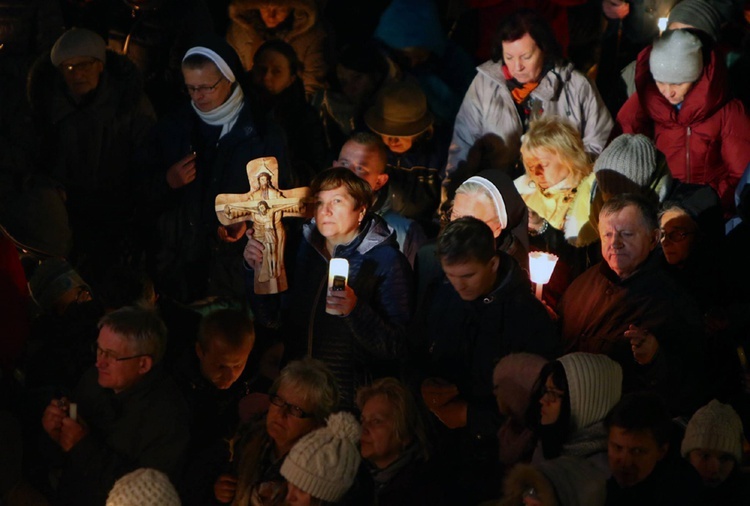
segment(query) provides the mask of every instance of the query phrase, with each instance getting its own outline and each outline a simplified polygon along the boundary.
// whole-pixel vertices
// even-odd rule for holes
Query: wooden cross
[[[215,201],[215,208],[219,221],[225,226],[249,220],[253,222],[254,238],[263,244],[264,248],[262,265],[254,273],[254,290],[256,294],[272,294],[282,292],[288,288],[284,262],[285,230],[281,220],[285,216],[308,217],[312,212],[309,186],[285,190],[278,190],[278,163],[275,157],[268,157],[251,160],[246,166],[250,192],[243,194],[218,194]]]

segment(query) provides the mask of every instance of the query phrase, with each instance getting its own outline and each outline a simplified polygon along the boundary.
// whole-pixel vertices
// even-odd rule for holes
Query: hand
[[[451,429],[461,428],[466,426],[467,422],[468,403],[464,400],[458,399],[454,399],[448,403],[430,410],[445,426]]]
[[[62,421],[62,426],[60,434],[59,443],[64,452],[68,452],[81,440],[89,433],[85,425],[80,420],[76,421],[69,417],[65,417]]]
[[[624,334],[625,338],[629,339],[634,358],[639,365],[644,365],[651,363],[659,349],[658,342],[652,333],[645,329],[642,329],[634,325],[630,325],[628,330]]]
[[[630,8],[630,4],[623,0],[602,0],[602,7],[604,15],[609,19],[624,19],[629,14]]]
[[[67,406],[67,401],[66,397],[61,399],[53,399],[44,411],[42,419],[42,425],[45,431],[49,435],[52,440],[59,443],[61,432],[63,419],[67,416],[67,412],[64,406]]]
[[[326,308],[334,311],[341,316],[347,316],[352,312],[356,305],[357,301],[357,297],[353,289],[348,284],[344,286],[344,290],[338,290],[334,291],[328,290],[326,300]]]
[[[217,501],[224,503],[228,503],[232,502],[236,493],[238,478],[228,474],[223,474],[218,478],[214,484],[214,494]]]
[[[231,243],[238,242],[245,233],[247,229],[246,222],[237,223],[225,226],[221,225],[218,227],[217,232],[219,239],[225,242]]]
[[[243,253],[243,256],[245,260],[251,268],[257,271],[262,265],[264,246],[253,237],[254,232],[254,228],[249,228],[244,232],[248,240]]]
[[[177,189],[190,183],[196,178],[196,153],[191,153],[174,164],[169,168],[166,174],[167,184],[173,189]]]
[[[446,404],[455,398],[459,395],[459,391],[456,385],[450,383],[440,378],[426,378],[421,385],[421,393],[426,406],[430,411]]]

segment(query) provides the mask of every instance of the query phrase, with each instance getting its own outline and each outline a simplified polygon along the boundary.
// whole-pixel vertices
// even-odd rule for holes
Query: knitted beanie
[[[673,23],[679,23],[691,26],[709,35],[715,42],[718,38],[722,21],[720,12],[710,3],[705,0],[683,0],[673,7],[672,11],[669,14],[667,27]]]
[[[327,426],[309,433],[296,443],[283,462],[280,471],[287,481],[315,498],[332,502],[338,502],[352,486],[360,464],[361,459],[358,447],[361,431],[361,427],[352,414],[345,412],[331,414],[327,421]]]
[[[502,358],[494,368],[493,377],[493,383],[496,397],[502,400],[510,412],[504,414],[519,418],[523,417],[529,403],[531,392],[542,369],[548,360],[538,355],[527,353],[512,353]]]
[[[649,186],[656,168],[656,150],[652,141],[643,134],[622,134],[613,140],[602,152],[594,164],[594,172],[600,185],[605,186],[604,191],[611,194],[616,194],[628,192],[633,192],[635,188],[629,188],[627,182],[611,173],[617,173],[641,188]]]
[[[61,35],[57,40],[51,49],[50,58],[54,66],[58,66],[65,61],[71,58],[78,57],[91,57],[103,62],[106,60],[106,43],[99,35],[92,31],[81,28],[72,28]]]
[[[687,457],[692,450],[699,449],[715,450],[731,454],[739,464],[742,460],[743,425],[739,417],[733,408],[714,399],[705,406],[696,411],[688,423],[682,443],[681,450],[683,457]]]
[[[122,477],[116,481],[107,498],[106,506],[180,506],[181,502],[174,487],[165,473],[152,468],[140,468]]]
[[[699,39],[693,34],[685,30],[673,30],[664,32],[660,38],[654,42],[650,56],[650,71],[655,81],[674,84],[691,83],[699,79],[703,71],[702,45]]]
[[[605,355],[578,352],[562,356],[557,360],[563,365],[568,383],[568,395],[570,403],[571,421],[571,431],[579,430],[601,421],[616,404],[620,399],[622,391],[622,370],[620,365]]]

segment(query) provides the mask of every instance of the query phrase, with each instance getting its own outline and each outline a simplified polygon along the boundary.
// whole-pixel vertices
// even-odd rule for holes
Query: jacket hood
[[[35,115],[41,115],[50,119],[54,122],[58,121],[75,109],[75,105],[69,98],[63,78],[50,60],[49,51],[39,57],[30,70],[27,88],[28,98]],[[90,104],[96,105],[105,101],[112,95],[119,95],[118,106],[124,111],[131,110],[137,107],[144,95],[143,80],[141,75],[134,63],[125,56],[108,50],[105,65],[98,88],[92,95]]]
[[[337,258],[346,258],[355,252],[363,255],[382,244],[391,244],[398,250],[398,245],[395,231],[391,230],[383,219],[379,216],[369,211],[363,220],[360,233],[349,243],[336,246],[332,257]],[[303,236],[322,256],[326,257],[324,239],[318,231],[315,222],[315,217],[303,226]]]
[[[538,87],[531,93],[539,98],[546,101],[552,101],[558,99],[564,88],[564,84],[570,80],[574,70],[572,62],[564,65],[555,65],[545,74],[541,78]],[[499,84],[503,86],[507,86],[505,77],[502,68],[504,63],[488,61],[477,67],[477,71],[485,75]]]
[[[266,27],[260,19],[259,10],[261,6],[271,3],[276,6],[289,7],[293,9],[292,15],[294,16],[290,35],[293,36],[306,32],[314,26],[317,20],[317,11],[314,0],[274,0],[270,2],[267,0],[233,0],[229,7],[229,16],[231,20],[245,29],[254,30]],[[260,25],[256,24],[260,21]]]
[[[571,426],[571,431],[579,431],[601,421],[620,399],[622,390],[622,369],[620,365],[605,355],[578,352],[566,355],[557,359],[563,366],[568,384],[568,396],[570,404]]]
[[[679,111],[662,96],[657,87],[650,70],[649,60],[652,46],[647,46],[637,57],[635,78],[636,90],[642,107],[651,117],[655,121],[661,123],[674,123],[686,126],[702,121],[711,116],[723,106],[730,98],[727,71],[715,49],[704,50],[704,67],[703,72],[698,80],[686,96]]]

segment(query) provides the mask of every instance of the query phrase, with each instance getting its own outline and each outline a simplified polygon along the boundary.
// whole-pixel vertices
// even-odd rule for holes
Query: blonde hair
[[[579,132],[570,124],[558,116],[543,116],[531,122],[528,131],[522,136],[521,153],[523,157],[534,157],[533,153],[543,149],[553,153],[575,178],[575,186],[592,172],[593,166],[585,149]],[[529,168],[524,160],[524,165],[527,175],[531,176]]]

